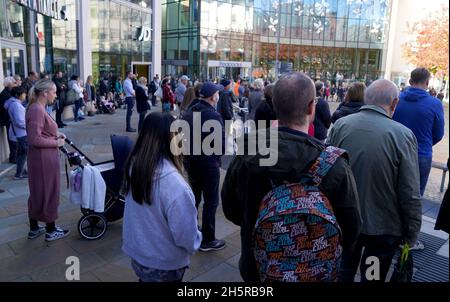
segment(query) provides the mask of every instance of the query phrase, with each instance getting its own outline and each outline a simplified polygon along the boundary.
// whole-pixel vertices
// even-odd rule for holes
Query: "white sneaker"
[[[424,250],[425,247],[424,244],[420,241],[418,239],[414,245],[410,247],[410,251],[417,250],[417,251]]]
[[[68,230],[64,230],[59,227],[57,227],[54,229],[56,230],[51,233],[46,233],[45,237],[45,241],[52,241],[60,239],[65,237],[69,235],[70,233],[70,231]]]

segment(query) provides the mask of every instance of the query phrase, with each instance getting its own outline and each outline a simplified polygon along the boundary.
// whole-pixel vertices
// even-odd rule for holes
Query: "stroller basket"
[[[70,152],[64,147],[60,148],[61,152],[65,154],[71,167],[77,167],[84,168],[83,160],[87,162],[92,166],[94,166],[100,171],[101,175],[105,182],[106,186],[106,190],[103,213],[94,212],[93,210],[81,208],[82,216],[79,221],[77,229],[80,235],[84,238],[90,240],[100,239],[107,232],[108,223],[116,221],[123,217],[124,205],[124,198],[120,193],[121,184],[126,160],[134,145],[133,141],[129,137],[125,136],[111,135],[111,143],[113,154],[113,160],[99,163],[95,163],[90,159],[71,141],[66,138],[66,143],[74,149],[74,152]]]

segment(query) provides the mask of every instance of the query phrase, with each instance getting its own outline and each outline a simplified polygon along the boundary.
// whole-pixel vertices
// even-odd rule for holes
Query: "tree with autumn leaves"
[[[441,9],[422,21],[411,24],[408,24],[408,34],[414,38],[402,45],[404,57],[413,65],[427,68],[435,77],[440,78],[448,77],[449,73],[449,8],[443,5]]]

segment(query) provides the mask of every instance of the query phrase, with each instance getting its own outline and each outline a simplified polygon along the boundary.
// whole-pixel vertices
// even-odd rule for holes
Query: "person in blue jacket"
[[[430,74],[428,70],[424,68],[416,68],[411,72],[410,83],[410,87],[400,94],[400,101],[394,114],[393,119],[412,130],[418,142],[418,150],[420,177],[420,193],[423,196],[430,171],[432,162],[432,147],[440,141],[444,135],[444,115],[443,106],[440,100],[430,95],[427,90],[429,84]]]
[[[409,82],[411,86],[403,91],[400,95],[400,100],[393,117],[394,120],[402,124],[412,130],[418,142],[418,152],[420,183],[420,193],[423,197],[432,164],[432,148],[444,137],[444,115],[443,106],[440,100],[430,95],[427,91],[431,75],[427,69],[420,67],[413,70],[411,73]],[[422,242],[417,242],[413,249],[424,249]]]

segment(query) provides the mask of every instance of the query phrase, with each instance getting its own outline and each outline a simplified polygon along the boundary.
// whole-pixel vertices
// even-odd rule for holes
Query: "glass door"
[[[11,53],[11,49],[9,48],[2,48],[2,55],[3,73],[3,77],[12,76],[13,74],[13,70]]]

